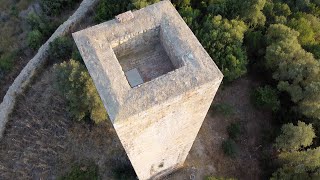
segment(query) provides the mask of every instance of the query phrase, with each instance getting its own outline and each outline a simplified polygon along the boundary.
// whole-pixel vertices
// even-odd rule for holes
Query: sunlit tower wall
[[[97,89],[114,127],[139,179],[155,179],[168,174],[182,166],[189,152],[222,80],[223,76],[211,58],[205,50],[169,1],[163,1],[133,12],[129,11],[119,15],[114,19],[72,34]]]

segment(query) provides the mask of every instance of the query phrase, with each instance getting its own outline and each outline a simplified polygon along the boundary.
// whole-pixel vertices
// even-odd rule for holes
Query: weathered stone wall
[[[7,123],[9,116],[13,109],[16,102],[16,97],[23,92],[25,88],[30,82],[32,78],[36,73],[46,63],[48,54],[49,47],[49,43],[58,37],[62,36],[71,32],[73,27],[74,27],[84,18],[91,8],[93,8],[100,0],[83,0],[79,7],[73,15],[68,18],[69,19],[57,28],[57,29],[47,41],[39,49],[37,53],[29,62],[23,69],[17,77],[9,88],[5,96],[4,95],[3,101],[0,105],[0,139],[2,138],[6,123]]]
[[[139,34],[132,34],[122,37],[115,41],[111,42],[113,50],[118,58],[122,56],[136,52],[137,52],[141,49],[145,48],[145,46],[152,46],[160,43],[159,34],[159,27],[154,28],[139,32]]]
[[[182,166],[190,150],[207,112],[209,107],[220,84],[220,82],[211,82],[183,94],[155,107],[131,117],[123,122],[115,123],[114,126],[119,137],[127,153],[134,168],[140,179],[149,179],[149,177],[157,178],[174,170]]]

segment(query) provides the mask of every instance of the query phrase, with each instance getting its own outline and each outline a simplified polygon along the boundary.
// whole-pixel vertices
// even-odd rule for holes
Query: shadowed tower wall
[[[206,115],[215,94],[219,86],[219,83],[215,84],[207,84],[185,93],[165,103],[159,105],[119,123],[115,123],[114,126],[121,141],[130,159],[134,168],[140,179],[147,179],[152,177],[165,175],[182,166],[189,152]]]

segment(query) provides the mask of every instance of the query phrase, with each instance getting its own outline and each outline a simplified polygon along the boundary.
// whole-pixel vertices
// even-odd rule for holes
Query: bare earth
[[[114,179],[112,173],[114,167],[129,163],[118,138],[109,122],[95,126],[87,123],[71,121],[66,109],[66,103],[53,88],[52,72],[48,69],[35,82],[18,101],[15,110],[12,114],[6,129],[4,137],[0,143],[0,179],[55,179],[65,173],[75,163],[85,160],[94,162],[99,166],[102,179]],[[234,107],[235,114],[229,117],[214,113],[210,110],[192,148],[183,168],[164,179],[201,179],[208,175],[228,177],[234,177],[240,179],[263,179],[259,161],[262,149],[260,145],[262,128],[268,128],[271,114],[266,112],[257,111],[250,103],[250,90],[258,84],[246,76],[227,86],[220,88],[213,103],[225,103]],[[240,121],[246,131],[237,142],[239,146],[239,155],[235,160],[225,156],[221,148],[222,141],[227,138],[226,127],[232,122]]]

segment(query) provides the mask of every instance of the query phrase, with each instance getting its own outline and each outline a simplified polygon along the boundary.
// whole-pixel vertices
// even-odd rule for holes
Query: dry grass
[[[84,123],[72,121],[68,116],[65,102],[52,87],[53,80],[51,71],[46,71],[38,81],[19,99],[16,107],[7,125],[4,136],[0,143],[0,179],[54,179],[66,173],[75,163],[87,160],[95,162],[100,168],[103,179],[109,179],[113,177],[112,170],[118,159],[124,161],[128,161],[123,149],[109,121],[96,126]]]

